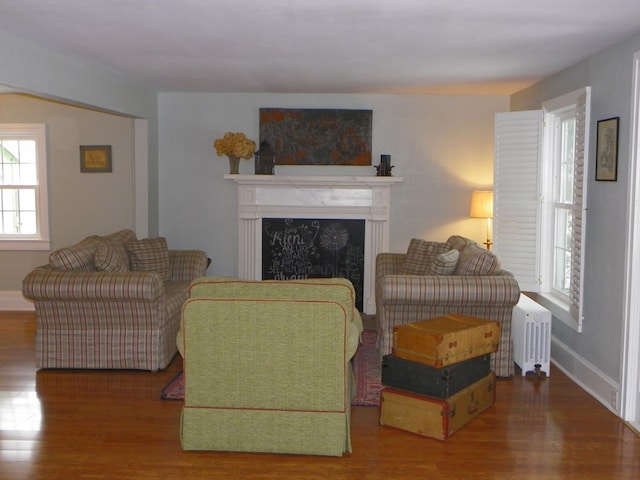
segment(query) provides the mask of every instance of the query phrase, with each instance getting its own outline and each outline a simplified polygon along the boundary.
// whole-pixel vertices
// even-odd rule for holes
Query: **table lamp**
[[[493,191],[473,191],[472,194],[470,212],[469,216],[472,218],[483,218],[487,219],[487,241],[484,243],[489,251],[492,245],[491,236],[491,220],[493,217]]]

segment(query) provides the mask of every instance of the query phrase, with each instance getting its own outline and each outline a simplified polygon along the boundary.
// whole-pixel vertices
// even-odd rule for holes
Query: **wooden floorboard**
[[[635,479],[640,478],[640,438],[619,419],[556,369],[552,369],[550,378],[541,383],[519,377],[498,380],[496,404],[442,443],[378,424],[378,409],[374,407],[354,407],[351,420],[353,452],[340,458],[215,452],[182,452],[179,441],[180,402],[160,400],[159,391],[182,368],[177,358],[162,372],[36,370],[34,364],[34,345],[35,321],[32,313],[0,313],[0,479],[26,479],[368,479],[372,480],[405,479]]]

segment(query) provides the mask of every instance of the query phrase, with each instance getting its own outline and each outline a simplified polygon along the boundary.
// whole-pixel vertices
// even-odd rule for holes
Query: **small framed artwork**
[[[100,146],[80,146],[80,170],[84,173],[89,173],[112,172],[112,166],[111,145],[102,145]]]
[[[617,181],[618,140],[619,121],[619,117],[608,118],[597,122],[596,170],[596,181]]]

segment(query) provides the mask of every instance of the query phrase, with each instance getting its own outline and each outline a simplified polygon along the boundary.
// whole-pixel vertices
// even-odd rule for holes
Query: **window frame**
[[[8,124],[0,123],[0,138],[16,140],[33,139],[36,143],[37,181],[35,186],[36,200],[36,234],[12,234],[0,233],[0,250],[11,251],[23,251],[50,250],[49,212],[48,197],[46,130],[45,124]],[[1,189],[5,185],[0,185]]]
[[[553,178],[555,165],[554,160],[562,143],[557,132],[559,123],[568,117],[575,118],[575,139],[572,202],[568,206],[572,215],[572,231],[580,230],[578,236],[571,234],[572,254],[571,282],[568,295],[558,291],[553,285],[553,269],[554,255],[546,256],[542,253],[540,259],[542,269],[540,295],[545,306],[551,310],[558,319],[578,332],[582,332],[583,318],[583,308],[584,250],[586,223],[584,212],[586,208],[587,179],[589,135],[590,87],[584,87],[546,102],[542,104],[544,114],[543,153],[541,160],[542,175],[541,230],[541,252],[552,252],[554,247],[553,240],[555,229]],[[581,102],[585,104],[581,112]]]

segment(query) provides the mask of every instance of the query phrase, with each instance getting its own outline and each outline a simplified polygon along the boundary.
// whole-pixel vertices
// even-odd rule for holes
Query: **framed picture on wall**
[[[99,146],[80,146],[80,172],[87,173],[112,172],[112,168],[111,145],[101,145]]]
[[[275,154],[275,163],[279,165],[347,165],[370,166],[372,158],[372,110],[323,109],[259,108],[259,133],[260,143],[267,142]]]
[[[596,170],[595,181],[617,181],[618,138],[619,124],[619,117],[608,118],[597,122]]]

